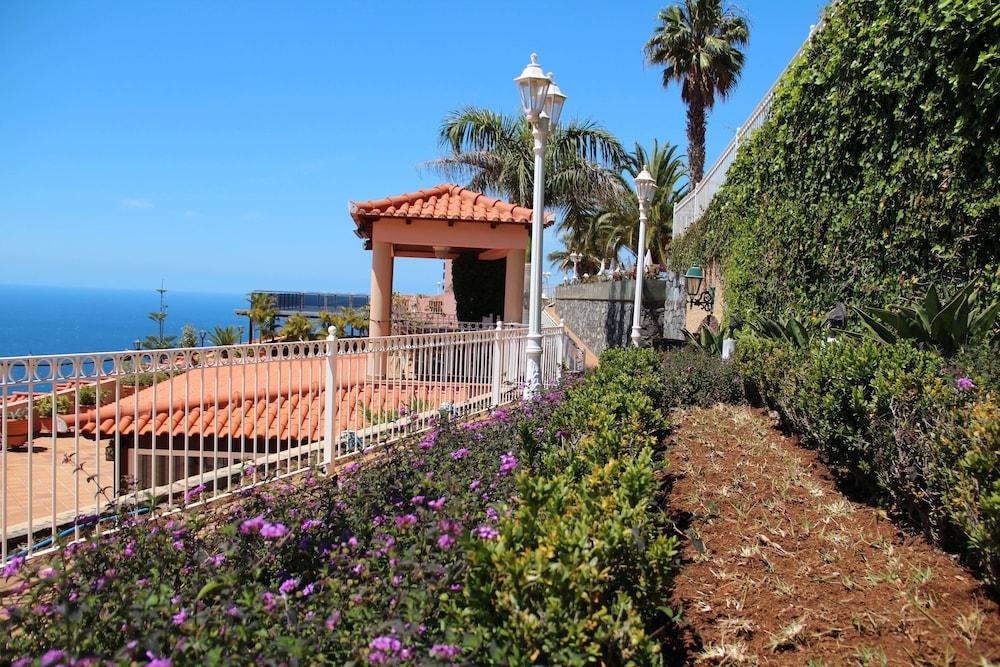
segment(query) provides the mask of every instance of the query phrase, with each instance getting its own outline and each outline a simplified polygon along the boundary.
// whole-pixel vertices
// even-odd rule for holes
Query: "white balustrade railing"
[[[0,558],[45,553],[89,531],[110,527],[123,512],[167,511],[217,498],[268,479],[295,474],[342,460],[430,428],[440,418],[471,416],[519,399],[525,379],[526,327],[515,327],[370,338],[350,338],[183,349],[0,358]],[[561,328],[543,330],[543,382],[555,383],[563,367],[581,368],[579,357]]]
[[[672,227],[672,238],[678,238],[695,222],[701,217],[724,182],[729,168],[735,159],[739,146],[754,131],[762,126],[770,116],[774,95],[780,80],[805,49],[818,27],[812,25],[808,36],[779,76],[756,106],[742,127],[738,128],[733,138],[727,145],[716,161],[705,173],[701,181],[688,192],[686,196],[674,205]]]

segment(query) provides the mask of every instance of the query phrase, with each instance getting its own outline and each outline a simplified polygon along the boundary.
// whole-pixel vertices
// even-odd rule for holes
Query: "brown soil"
[[[988,665],[1000,658],[1000,611],[982,584],[950,557],[921,538],[905,534],[877,508],[851,501],[838,491],[830,471],[815,455],[781,434],[765,413],[747,408],[722,406],[678,412],[670,457],[672,484],[668,503],[680,527],[689,529],[682,555],[686,563],[677,578],[673,605],[684,608],[683,639],[689,664],[836,665]]]

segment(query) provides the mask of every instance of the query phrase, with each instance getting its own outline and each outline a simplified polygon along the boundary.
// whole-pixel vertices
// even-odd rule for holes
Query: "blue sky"
[[[534,50],[569,97],[563,117],[596,119],[628,145],[659,140],[685,145],[685,116],[677,88],[662,90],[660,70],[644,66],[641,49],[664,2],[169,2],[71,2],[8,0],[0,4],[0,283],[155,288],[163,277],[171,289],[212,292],[245,292],[255,288],[368,292],[370,259],[353,233],[346,203],[415,190],[446,180],[419,165],[441,154],[436,132],[447,111],[469,104],[515,113],[519,104],[513,80]],[[752,35],[742,82],[729,101],[719,104],[709,118],[707,150],[710,165],[801,44],[825,3],[815,0],[746,0]],[[396,289],[430,293],[441,275],[439,262],[397,259]]]

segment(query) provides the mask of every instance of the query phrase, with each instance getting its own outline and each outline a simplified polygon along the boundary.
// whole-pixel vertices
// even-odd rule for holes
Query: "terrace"
[[[192,487],[203,486],[202,500],[216,499],[267,477],[297,475],[318,466],[327,467],[429,429],[439,416],[474,416],[517,400],[526,379],[524,357],[528,329],[521,325],[524,249],[531,212],[451,185],[395,198],[350,205],[360,236],[373,241],[373,319],[369,337],[337,337],[333,327],[324,341],[254,342],[230,346],[8,358],[0,359],[0,408],[3,430],[0,440],[0,551],[4,560],[13,554],[37,555],[58,547],[62,536],[76,536],[97,517],[112,515],[124,505],[134,507],[155,498],[169,511],[179,506]],[[390,330],[392,256],[447,257],[470,251],[487,258],[510,258],[508,325],[459,322],[453,314],[405,312],[396,317]],[[555,383],[565,367],[576,368],[579,356],[561,327],[549,326],[543,331],[543,383]],[[368,302],[367,296],[294,293],[274,293],[278,314],[311,313]],[[39,402],[52,406],[48,415],[39,413]],[[82,398],[88,392],[96,397],[88,406]],[[242,473],[252,466],[258,472],[248,478]]]

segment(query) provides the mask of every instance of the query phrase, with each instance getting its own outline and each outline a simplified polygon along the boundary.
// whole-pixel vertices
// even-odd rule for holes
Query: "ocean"
[[[148,313],[159,310],[159,295],[154,288],[140,290],[0,285],[0,357],[32,355],[117,351],[134,349],[134,340],[158,334],[158,324],[148,319]],[[165,297],[167,306],[166,335],[179,335],[183,325],[192,324],[196,330],[204,329],[210,332],[215,326],[242,325],[247,330],[247,320],[236,315],[234,311],[247,307],[246,294],[198,293],[168,290]]]

